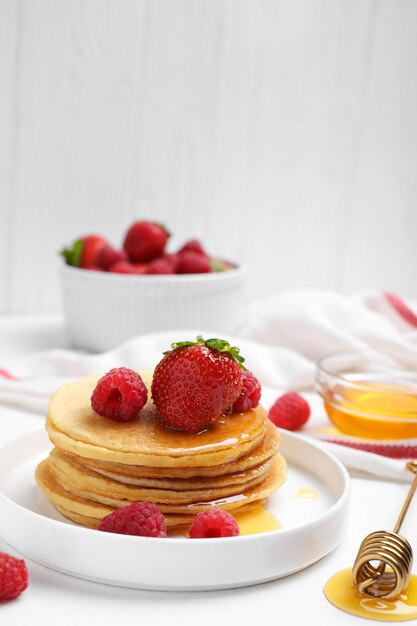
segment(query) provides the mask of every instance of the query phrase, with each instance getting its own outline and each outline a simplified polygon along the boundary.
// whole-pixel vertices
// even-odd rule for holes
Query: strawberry
[[[109,244],[104,238],[97,235],[87,235],[75,241],[70,248],[65,248],[60,252],[67,264],[85,269],[98,268],[99,266],[97,261],[100,250]]]
[[[162,255],[170,234],[162,225],[147,221],[140,221],[134,223],[128,230],[124,240],[123,247],[128,256],[129,260],[133,263],[140,263],[150,261]]]
[[[202,431],[232,406],[240,395],[243,383],[243,359],[239,353],[239,349],[220,339],[212,338],[205,341],[200,335],[195,342],[187,341],[172,344],[172,350],[168,351],[155,368],[152,384],[152,397],[166,426],[186,432],[195,433]]]

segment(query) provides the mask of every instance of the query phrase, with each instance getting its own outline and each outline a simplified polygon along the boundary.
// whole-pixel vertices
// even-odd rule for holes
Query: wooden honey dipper
[[[357,587],[359,592],[375,597],[393,598],[399,596],[409,585],[413,560],[412,548],[406,538],[398,534],[414,493],[417,487],[417,461],[407,462],[406,468],[415,474],[414,479],[407,495],[393,531],[377,531],[370,534],[362,541],[352,569],[353,580]]]

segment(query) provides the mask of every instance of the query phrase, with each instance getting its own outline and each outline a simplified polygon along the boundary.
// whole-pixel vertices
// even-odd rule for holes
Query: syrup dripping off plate
[[[126,587],[146,589],[179,591],[222,589],[246,586],[277,579],[306,568],[336,548],[342,539],[345,528],[349,494],[349,477],[341,463],[314,443],[282,430],[280,450],[289,465],[287,482],[268,501],[268,511],[277,518],[281,529],[229,538],[209,539],[190,539],[183,537],[164,539],[136,537],[103,533],[73,524],[60,515],[43,495],[34,480],[34,470],[38,462],[48,454],[51,445],[43,428],[38,428],[10,442],[0,450],[0,536],[23,555],[41,564],[58,571],[97,582]],[[307,492],[317,494],[314,498],[300,498],[298,494]]]

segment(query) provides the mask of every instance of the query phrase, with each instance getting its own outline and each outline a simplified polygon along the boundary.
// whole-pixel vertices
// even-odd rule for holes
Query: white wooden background
[[[147,217],[167,223],[179,242],[191,236],[200,236],[212,251],[250,263],[248,295],[259,296],[292,288],[319,287],[350,292],[369,287],[378,287],[417,297],[417,236],[417,1],[407,0],[0,0],[0,312],[54,311],[61,305],[56,269],[58,249],[79,235],[98,230],[118,244],[126,227],[134,218]]]

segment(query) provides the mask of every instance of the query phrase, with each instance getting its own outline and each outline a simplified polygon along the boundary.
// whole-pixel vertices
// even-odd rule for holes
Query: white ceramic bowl
[[[133,337],[146,333],[169,330],[194,329],[214,329],[220,332],[233,333],[240,306],[245,268],[241,265],[226,271],[203,274],[171,275],[129,275],[85,270],[62,264],[60,270],[65,318],[70,341],[74,346],[97,352],[108,350]]]

